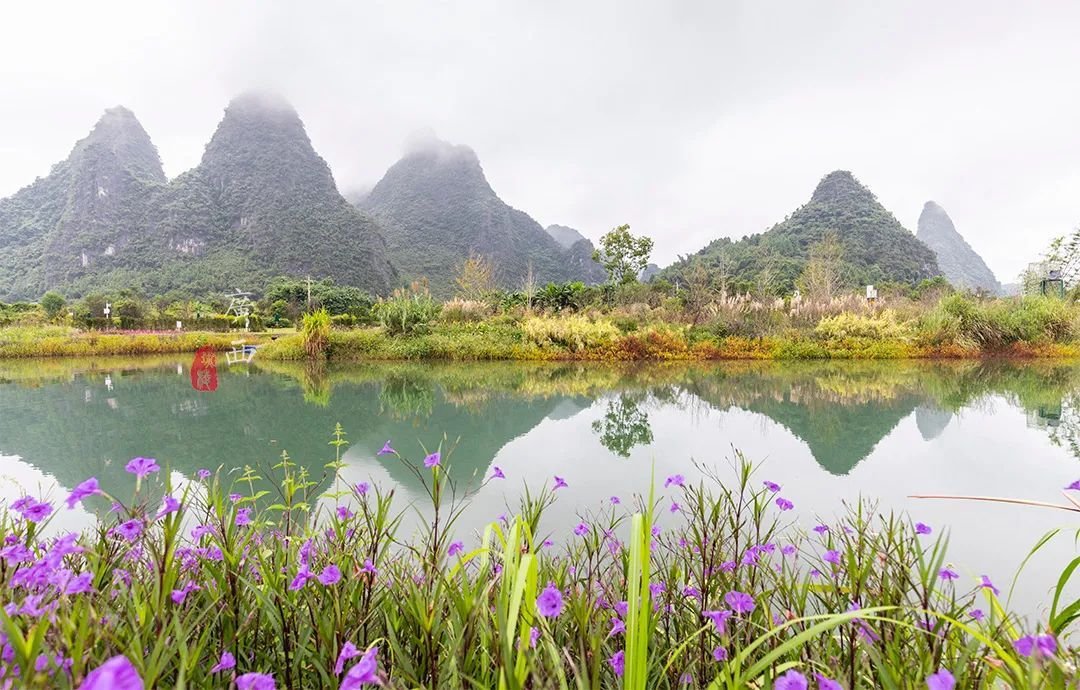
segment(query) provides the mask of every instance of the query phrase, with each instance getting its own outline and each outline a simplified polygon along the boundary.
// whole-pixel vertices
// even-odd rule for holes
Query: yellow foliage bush
[[[576,315],[561,317],[535,317],[525,320],[522,324],[522,331],[527,340],[541,347],[560,347],[575,352],[608,346],[620,336],[620,331],[614,324],[605,320],[591,320],[583,316]]]
[[[886,309],[876,315],[867,315],[845,312],[834,316],[822,318],[813,331],[817,337],[828,341],[869,340],[905,340],[911,336],[911,329],[907,324],[899,322],[894,311]]]

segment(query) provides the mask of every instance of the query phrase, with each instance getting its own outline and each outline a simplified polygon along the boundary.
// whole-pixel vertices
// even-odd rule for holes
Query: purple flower
[[[1066,490],[1080,491],[1080,480],[1076,480],[1064,488]]]
[[[144,690],[144,685],[137,671],[126,656],[120,655],[111,658],[86,676],[78,690]]]
[[[625,655],[623,650],[620,650],[607,660],[610,665],[611,665],[614,672],[617,677],[623,677],[625,666]]]
[[[125,467],[126,471],[135,475],[140,480],[152,473],[158,472],[160,468],[154,459],[141,457],[137,457],[129,461]]]
[[[712,611],[703,611],[702,616],[713,622],[718,634],[722,635],[726,634],[726,621],[733,615],[731,611],[727,610],[714,610]]]
[[[611,496],[609,500],[612,505],[619,505],[621,502],[618,496]]]
[[[773,690],[807,690],[808,686],[808,681],[806,677],[794,670],[791,670],[776,679],[773,685]]]
[[[165,496],[163,500],[163,504],[156,516],[155,519],[159,519],[170,513],[177,512],[180,507],[180,502],[175,498],[171,496]]]
[[[230,493],[228,498],[233,504],[238,503],[242,499],[242,495],[238,493]]]
[[[611,620],[612,624],[612,628],[608,636],[609,637],[613,636],[617,634],[625,634],[626,630],[624,621],[620,618],[614,616]]]
[[[91,477],[76,486],[67,497],[65,501],[69,510],[74,508],[75,504],[92,495],[96,495],[101,493],[98,481],[96,478]]]
[[[530,627],[529,636],[529,648],[535,648],[540,632],[538,628],[534,627]]]
[[[563,606],[563,599],[561,591],[551,582],[547,586],[538,597],[536,601],[537,610],[541,616],[548,617],[556,617],[561,613]]]
[[[781,490],[781,486],[778,484],[771,481],[764,481],[763,484],[770,492],[776,493]]]
[[[728,654],[727,649],[721,646],[717,646],[712,652],[712,655],[715,661],[720,662],[728,660]]]
[[[556,490],[560,488],[566,488],[569,486],[563,478],[556,475],[554,478],[554,485],[553,490]]]
[[[945,581],[955,580],[959,578],[959,575],[954,571],[948,568],[942,568],[939,573],[939,578]]]
[[[15,543],[0,549],[0,557],[9,565],[15,565],[21,562],[33,560],[33,556],[31,551],[20,543]]]
[[[121,524],[115,528],[115,533],[129,541],[134,541],[142,533],[142,523],[137,519],[131,519]]]
[[[982,621],[985,617],[984,612],[980,609],[975,608],[969,612],[969,616],[976,621]]]
[[[1043,656],[1051,656],[1056,652],[1057,646],[1055,638],[1051,635],[1045,635],[1033,636],[1029,635],[1018,639],[1013,642],[1013,646],[1020,655],[1027,657],[1031,656],[1033,652]]]
[[[835,550],[827,550],[824,555],[823,558],[824,561],[838,565],[842,564],[841,563],[841,555],[839,551]]]
[[[361,658],[345,675],[339,690],[355,690],[364,685],[380,683],[377,674],[377,647],[372,647],[365,652]]]
[[[676,502],[672,502],[669,508],[669,512],[674,513],[678,512],[681,510],[681,506]]]
[[[251,673],[247,673],[240,676],[235,679],[236,685],[238,690],[275,690],[275,683],[273,677],[267,674]]]
[[[317,578],[320,583],[325,586],[332,586],[341,580],[342,575],[338,567],[332,564],[330,564],[319,574]]]
[[[251,523],[251,519],[250,515],[252,511],[252,508],[241,508],[237,510],[237,514],[235,520],[235,524],[238,526],[245,526]]]
[[[207,469],[199,469],[196,474],[197,478],[201,480],[206,480],[211,476],[211,472]]]
[[[684,596],[700,599],[701,595],[699,590],[692,586],[688,585],[684,587],[683,592],[682,592]]]
[[[48,502],[35,502],[21,512],[26,520],[30,522],[36,523],[40,522],[53,512],[53,507]]]
[[[193,591],[199,590],[202,588],[193,582],[189,582],[181,589],[172,591],[170,596],[173,602],[178,605],[182,605],[188,594]]]
[[[916,522],[915,528],[916,534],[921,535],[929,535],[932,531],[931,527],[921,522]]]
[[[947,670],[941,669],[927,677],[926,683],[929,690],[953,690],[955,683],[955,677]]]
[[[994,596],[998,596],[1000,594],[1000,590],[994,586],[994,585],[987,575],[981,575],[981,588],[988,589],[992,592]]]
[[[396,452],[391,446],[390,440],[386,441],[386,442],[381,450],[377,452],[377,456],[388,454],[395,454]]]
[[[459,554],[463,552],[464,546],[462,541],[454,541],[448,548],[448,556],[452,557]]]
[[[789,556],[793,555],[798,551],[794,545],[786,545],[781,548],[781,553],[785,556]]]
[[[426,468],[433,468],[441,465],[441,453],[438,451],[430,454],[425,457],[423,463]]]
[[[505,475],[499,466],[494,466],[493,468],[492,479],[505,479]]]
[[[664,488],[667,488],[671,486],[683,487],[685,480],[682,474],[676,474],[671,476],[667,477],[664,483]]]
[[[372,559],[365,559],[363,567],[358,571],[361,573],[367,573],[377,577],[378,571],[373,564]]]
[[[65,595],[88,593],[93,591],[92,580],[93,582],[93,573],[85,572],[80,574],[66,584],[62,590]]]
[[[782,511],[787,511],[793,509],[794,506],[792,502],[788,500],[781,497],[778,497],[775,502],[778,508]]]
[[[829,531],[829,526],[822,524],[814,526],[813,531],[819,534],[823,534]]]
[[[826,677],[819,673],[815,673],[814,676],[817,682],[819,690],[843,690],[843,687],[836,681]]]
[[[628,601],[621,601],[615,603],[614,607],[613,607],[618,615],[624,618],[628,615]]]
[[[366,482],[359,482],[355,487],[356,493],[360,496],[365,496],[370,488],[369,484]]]
[[[217,673],[226,670],[232,669],[236,666],[235,658],[230,652],[223,652],[218,663],[213,666],[210,670],[211,673]]]
[[[360,655],[361,653],[357,647],[350,641],[346,641],[343,646],[335,665],[334,675],[340,675],[344,669],[345,662]]]
[[[726,594],[724,598],[725,602],[738,614],[750,613],[756,607],[752,596],[748,594],[736,591],[731,591]]]
[[[588,534],[590,530],[588,525],[584,523],[579,523],[573,530],[574,534],[578,536],[584,536]]]

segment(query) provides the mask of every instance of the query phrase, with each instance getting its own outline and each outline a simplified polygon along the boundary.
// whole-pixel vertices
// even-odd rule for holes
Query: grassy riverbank
[[[734,299],[714,304],[705,316],[644,304],[609,309],[551,310],[496,309],[489,304],[453,301],[441,305],[414,295],[385,302],[378,324],[349,323],[325,316],[316,331],[280,330],[271,334],[192,332],[100,332],[57,326],[11,326],[0,329],[0,357],[69,356],[186,352],[208,344],[224,350],[237,337],[261,345],[260,360],[302,360],[314,357],[336,360],[582,360],[605,361],[765,359],[873,359],[1019,357],[1072,357],[1080,355],[1080,307],[1072,302],[1040,297],[981,299],[954,293],[930,304],[908,299],[872,306],[854,299],[799,303]],[[320,338],[313,348],[308,341],[314,333]]]
[[[567,534],[550,532],[544,515],[562,508],[559,487],[577,479],[569,475],[528,493],[514,516],[496,517],[481,535],[456,534],[453,525],[476,482],[515,482],[495,468],[468,487],[449,480],[452,452],[408,460],[387,447],[381,458],[415,472],[429,496],[418,533],[406,535],[400,527],[406,507],[378,486],[341,484],[336,478],[346,438],[340,432],[331,440],[338,456],[312,475],[285,460],[271,472],[280,489],[273,498],[251,493],[247,482],[208,472],[181,487],[152,460],[132,460],[133,499],[100,495],[94,481],[78,486],[68,501],[102,509],[98,528],[57,540],[41,538],[54,508],[37,495],[8,507],[0,521],[5,567],[0,570],[0,587],[14,595],[3,615],[4,657],[0,677],[24,688],[76,688],[102,666],[141,679],[142,687],[251,687],[255,674],[272,677],[278,688],[438,687],[781,688],[779,678],[809,677],[813,688],[922,687],[930,676],[955,678],[958,687],[1064,687],[1077,662],[1066,601],[1057,602],[1048,622],[1025,621],[1008,609],[1008,598],[985,578],[973,580],[948,560],[945,527],[857,505],[806,531],[793,526],[799,489],[775,484],[744,462],[709,470],[713,478],[696,485],[675,474],[641,497],[622,496],[580,513],[580,523]]]
[[[270,340],[265,334],[202,332],[181,332],[105,331],[83,330],[65,326],[39,326],[11,326],[0,329],[0,358],[71,357],[162,354],[191,352],[208,345],[218,350],[230,349],[233,340],[242,339],[252,344]]]

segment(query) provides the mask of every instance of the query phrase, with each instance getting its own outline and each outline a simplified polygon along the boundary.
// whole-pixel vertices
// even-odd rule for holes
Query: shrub
[[[304,343],[304,348],[309,358],[316,358],[322,356],[326,350],[330,328],[330,317],[325,308],[303,315],[302,332]]]
[[[561,311],[567,309],[580,310],[585,304],[585,298],[586,288],[583,282],[568,282],[566,283],[549,283],[535,295],[533,302],[535,307],[552,311]]]
[[[815,335],[821,339],[840,342],[850,340],[904,340],[910,335],[910,331],[905,325],[898,322],[895,313],[890,310],[885,310],[877,315],[863,315],[848,313],[843,313],[836,316],[823,318],[814,329]]]
[[[376,304],[373,310],[379,322],[387,332],[393,335],[409,334],[423,332],[427,330],[431,321],[437,317],[442,306],[432,298],[426,284],[414,283],[412,286],[395,290],[391,297]]]
[[[522,331],[528,340],[542,347],[556,346],[565,348],[573,352],[578,352],[588,349],[599,348],[611,345],[620,334],[619,329],[610,322],[601,320],[594,321],[582,316],[570,316],[566,317],[536,317],[528,319],[522,324]]]
[[[982,300],[963,294],[954,294],[944,298],[923,322],[930,325],[952,323],[958,343],[974,345],[986,349],[1000,349],[1019,342],[1038,344],[1067,341],[1075,336],[1076,307],[1053,297],[1031,296],[1015,299]]]
[[[477,322],[482,321],[491,314],[491,307],[484,301],[460,299],[456,298],[445,303],[442,308],[440,318],[443,322],[450,323]]]

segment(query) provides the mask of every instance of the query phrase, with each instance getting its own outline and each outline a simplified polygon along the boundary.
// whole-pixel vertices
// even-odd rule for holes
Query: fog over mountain
[[[22,2],[7,8],[0,30],[0,197],[8,197],[63,161],[105,109],[123,103],[151,135],[168,179],[195,168],[229,98],[255,87],[279,91],[301,113],[314,149],[325,159],[342,192],[373,186],[401,155],[410,132],[430,127],[448,141],[467,143],[476,153],[494,190],[542,224],[575,227],[591,241],[621,222],[656,239],[654,261],[662,266],[719,238],[761,233],[802,203],[825,170],[855,170],[904,227],[914,228],[925,200],[933,198],[962,222],[963,234],[1001,281],[1011,281],[1050,239],[1080,223],[1080,141],[1073,122],[1080,102],[1072,72],[1080,60],[1080,5],[1073,3],[1016,4],[965,0],[922,8],[907,4],[825,0],[812,3],[568,3],[452,3],[394,2],[228,3],[194,0],[187,2],[46,5]]]

